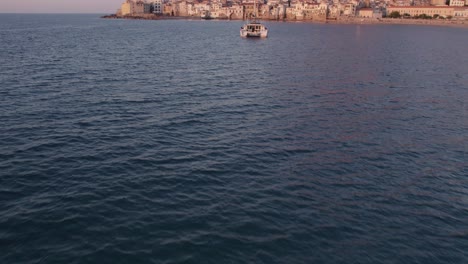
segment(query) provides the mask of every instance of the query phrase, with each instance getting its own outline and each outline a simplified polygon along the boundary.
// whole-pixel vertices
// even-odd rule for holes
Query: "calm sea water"
[[[271,36],[265,40],[239,38],[240,21],[199,21],[169,20],[157,21],[103,20],[94,15],[0,15],[0,263],[468,263],[468,30],[463,28],[420,26],[335,25],[267,22]]]

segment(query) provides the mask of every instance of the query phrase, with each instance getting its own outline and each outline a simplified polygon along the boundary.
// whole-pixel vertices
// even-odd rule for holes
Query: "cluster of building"
[[[260,19],[283,20],[312,20],[343,19],[357,17],[378,19],[384,17],[393,12],[397,12],[405,17],[416,17],[422,15],[438,18],[468,19],[468,0],[150,0],[125,0],[116,14],[122,16],[135,16],[149,14],[165,16],[199,17],[225,19],[251,19],[256,15]]]

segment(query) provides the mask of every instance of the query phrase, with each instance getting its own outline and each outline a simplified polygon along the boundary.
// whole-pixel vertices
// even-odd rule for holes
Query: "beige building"
[[[468,19],[468,7],[455,7],[454,9],[454,13],[453,17],[457,19]]]
[[[450,0],[449,5],[452,6],[456,6],[461,7],[465,6],[465,0]]]
[[[390,6],[392,7],[387,7],[387,14],[389,14],[395,11],[400,13],[400,15],[408,14],[411,16],[418,16],[424,14],[431,16],[437,15],[446,17],[449,16],[453,16],[454,14],[454,9],[453,7],[443,6],[404,6],[406,7],[400,6]]]
[[[261,4],[254,5],[254,3],[242,3],[243,11],[243,19],[252,19],[255,17],[256,11],[258,15],[259,13],[260,15]],[[255,10],[255,6],[256,8],[258,10]]]
[[[294,8],[291,9],[287,14],[287,18],[289,18],[297,20],[325,20],[326,18],[328,6],[326,3],[321,4],[310,2],[299,2],[294,4]],[[290,14],[291,16],[288,15]]]
[[[169,4],[165,4],[163,7],[163,13],[164,15],[173,16],[175,15],[173,9],[173,5]]]
[[[262,13],[266,13],[265,14],[263,18],[275,20],[284,19],[286,16],[286,5],[279,4],[275,3],[276,4],[270,4],[270,1],[268,1],[268,5],[264,5],[262,8]],[[277,0],[273,0],[275,1]]]
[[[128,0],[126,2],[122,3],[121,7],[120,11],[121,9],[121,14],[125,16],[125,15],[129,15],[132,14],[132,1]]]
[[[164,10],[164,4],[162,0],[154,0],[152,1],[153,9],[154,7],[153,13],[158,14],[162,14]]]
[[[358,16],[364,18],[372,18],[373,16],[373,9],[371,8],[361,8],[358,12]]]
[[[345,4],[341,11],[342,15],[349,16],[355,16],[356,12],[357,4],[355,3],[348,3],[346,4]]]
[[[122,4],[121,9],[121,14],[125,16],[126,15],[140,15],[144,13],[145,9],[145,4],[143,1],[139,1],[127,0]]]
[[[173,7],[174,15],[177,16],[188,16],[188,5],[186,1],[178,1],[180,2],[173,3]]]
[[[446,0],[431,0],[430,3],[431,1],[431,5],[440,6],[446,6]]]
[[[381,12],[378,10],[373,10],[373,8],[361,8],[358,12],[358,17],[365,18],[382,18],[382,12]]]

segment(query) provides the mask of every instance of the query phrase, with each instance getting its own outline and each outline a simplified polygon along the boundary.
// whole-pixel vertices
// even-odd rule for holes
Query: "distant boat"
[[[241,27],[240,32],[240,36],[243,37],[254,37],[267,38],[268,34],[268,29],[264,25],[257,21],[257,12],[256,1],[254,0],[255,19],[253,20]]]

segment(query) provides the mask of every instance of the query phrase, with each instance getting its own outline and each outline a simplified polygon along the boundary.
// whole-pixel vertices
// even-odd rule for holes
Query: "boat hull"
[[[249,32],[245,30],[241,30],[240,32],[240,36],[243,37],[263,38],[267,38],[268,36],[268,32],[267,30],[260,32]]]

